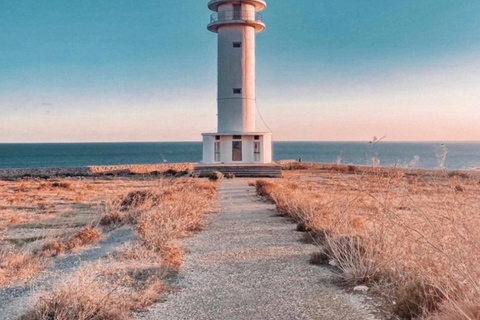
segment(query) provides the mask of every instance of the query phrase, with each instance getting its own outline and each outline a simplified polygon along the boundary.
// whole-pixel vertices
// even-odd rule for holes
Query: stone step
[[[267,165],[263,166],[259,165],[239,166],[196,166],[193,171],[201,177],[207,177],[214,171],[218,171],[225,175],[230,173],[237,177],[262,177],[281,178],[282,174],[281,167],[276,165]]]

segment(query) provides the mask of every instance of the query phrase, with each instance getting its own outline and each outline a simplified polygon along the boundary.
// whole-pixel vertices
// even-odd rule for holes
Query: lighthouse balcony
[[[265,9],[267,5],[266,4],[265,0],[240,0],[240,2],[253,5],[254,6],[256,11],[261,11]],[[222,5],[231,3],[234,1],[230,0],[210,0],[208,4],[209,9],[213,11],[219,11],[219,7]],[[235,1],[238,2],[238,1],[239,0]]]
[[[265,25],[263,21],[263,16],[259,13],[251,11],[222,11],[220,12],[214,13],[211,15],[210,22],[207,27],[208,30],[212,32],[218,32],[218,28],[225,25],[232,24],[238,24],[247,25],[251,26],[255,28],[256,32],[260,32],[265,30]]]

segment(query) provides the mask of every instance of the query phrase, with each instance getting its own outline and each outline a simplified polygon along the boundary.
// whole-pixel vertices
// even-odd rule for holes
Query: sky
[[[257,35],[257,105],[265,124],[257,117],[258,130],[273,130],[275,140],[366,141],[385,135],[387,141],[451,141],[480,140],[480,0],[267,0],[268,8],[262,12],[267,30]],[[206,31],[210,13],[206,0],[88,0],[76,1],[54,0],[0,0],[0,142],[87,142],[110,141],[200,141],[202,133],[216,130],[216,34]]]

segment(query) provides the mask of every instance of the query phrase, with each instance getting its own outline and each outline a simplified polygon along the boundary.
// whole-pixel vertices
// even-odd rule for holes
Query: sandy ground
[[[254,187],[250,187],[245,179],[224,180],[219,190],[222,206],[222,213],[213,217],[207,229],[195,236],[184,241],[188,253],[176,284],[179,290],[165,298],[165,301],[155,304],[146,312],[137,314],[138,319],[309,319],[349,320],[375,319],[364,302],[362,296],[348,294],[331,284],[332,274],[327,268],[309,265],[309,255],[316,250],[315,246],[298,242],[301,234],[295,230],[295,226],[284,218],[275,215],[274,206],[264,202],[255,195]]]

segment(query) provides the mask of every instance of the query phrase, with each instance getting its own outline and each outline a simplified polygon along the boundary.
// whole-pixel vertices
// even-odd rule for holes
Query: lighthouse
[[[237,165],[254,164],[268,164],[272,162],[272,133],[256,131],[256,90],[255,86],[256,76],[255,46],[256,34],[265,30],[265,26],[262,16],[259,12],[266,8],[266,2],[262,0],[210,0],[207,7],[214,12],[206,29],[217,34],[218,42],[217,132],[203,133],[203,164],[213,165],[218,164]]]

